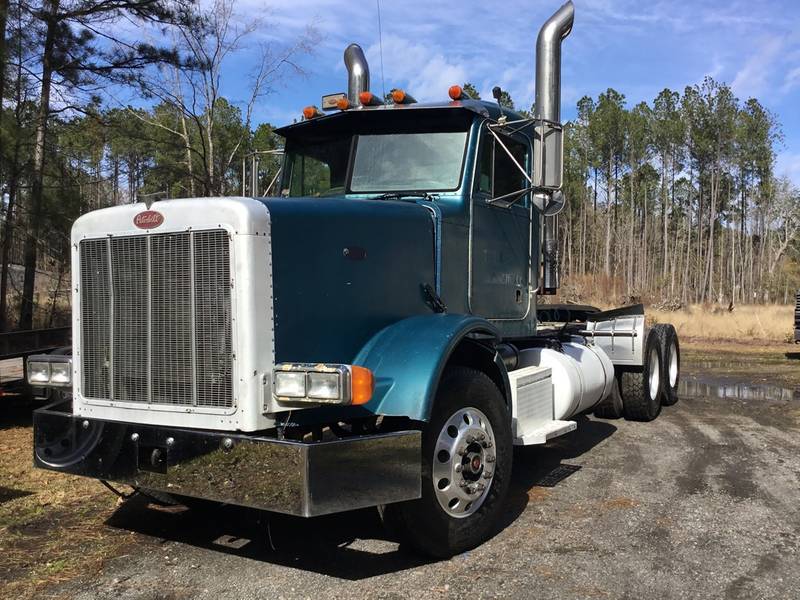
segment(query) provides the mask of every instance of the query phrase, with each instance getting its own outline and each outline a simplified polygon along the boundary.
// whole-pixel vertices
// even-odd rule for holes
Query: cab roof
[[[311,119],[305,120],[276,129],[276,133],[286,138],[297,137],[315,137],[365,127],[383,129],[402,122],[407,123],[408,111],[414,114],[414,121],[424,127],[439,128],[435,125],[453,128],[468,127],[477,115],[481,117],[496,120],[502,115],[510,121],[526,118],[521,113],[499,106],[496,102],[469,99],[456,101],[368,106],[333,112]]]

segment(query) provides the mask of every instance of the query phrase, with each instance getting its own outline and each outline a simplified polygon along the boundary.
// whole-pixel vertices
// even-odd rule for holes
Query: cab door
[[[470,220],[470,263],[469,306],[472,314],[495,320],[520,320],[525,318],[530,310],[531,246],[531,215],[530,194],[520,194],[515,202],[509,204],[517,195],[499,201],[495,200],[513,192],[527,189],[529,183],[506,151],[486,129],[484,124],[481,134],[473,184]],[[505,135],[498,132],[499,137],[518,163],[530,174],[531,148],[526,137],[519,135]]]

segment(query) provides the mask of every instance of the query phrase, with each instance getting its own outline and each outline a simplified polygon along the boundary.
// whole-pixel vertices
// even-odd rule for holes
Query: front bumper
[[[34,411],[34,459],[36,467],[128,484],[138,487],[308,517],[419,498],[421,494],[421,440],[419,431],[403,431],[324,442],[304,443],[257,436],[124,423],[82,418],[72,414],[69,402],[60,402]]]

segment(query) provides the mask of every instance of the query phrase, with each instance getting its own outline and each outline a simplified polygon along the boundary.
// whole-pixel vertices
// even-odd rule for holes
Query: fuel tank
[[[581,337],[573,337],[570,341],[560,343],[560,350],[553,347],[539,347],[520,350],[518,367],[537,366],[549,367],[552,371],[554,414],[554,419],[563,420],[589,410],[606,398],[611,393],[614,380],[614,366],[605,352],[599,347],[587,345]]]

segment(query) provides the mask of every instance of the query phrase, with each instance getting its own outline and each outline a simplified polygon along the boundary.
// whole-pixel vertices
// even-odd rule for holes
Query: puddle
[[[682,379],[679,383],[679,395],[688,396],[696,396],[745,400],[784,401],[800,400],[800,393],[793,389],[768,384],[734,383],[711,382],[693,378],[691,379]]]

